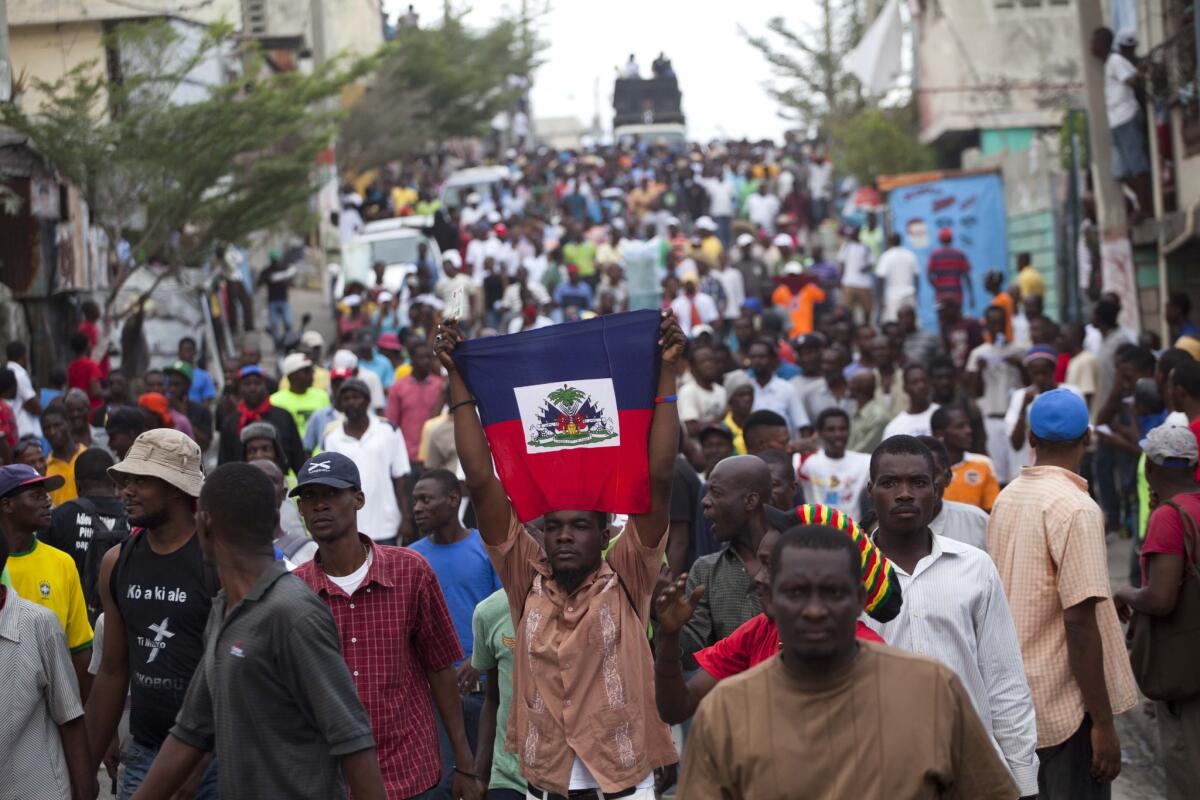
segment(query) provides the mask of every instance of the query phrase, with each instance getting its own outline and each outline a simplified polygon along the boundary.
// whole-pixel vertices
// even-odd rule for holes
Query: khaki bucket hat
[[[203,475],[201,466],[202,454],[198,445],[185,434],[177,430],[164,428],[150,430],[138,435],[123,460],[108,469],[108,473],[115,479],[119,474],[148,476],[158,478],[193,497],[199,497],[203,483]]]

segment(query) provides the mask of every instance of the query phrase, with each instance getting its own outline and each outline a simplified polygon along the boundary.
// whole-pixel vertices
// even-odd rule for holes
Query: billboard
[[[927,274],[929,255],[939,246],[938,233],[943,227],[953,231],[953,246],[965,252],[970,263],[973,294],[964,287],[964,314],[979,317],[990,302],[990,296],[983,287],[984,277],[988,271],[999,269],[1008,275],[1006,217],[1003,184],[998,172],[954,177],[944,177],[891,189],[888,199],[892,231],[900,234],[903,245],[915,253],[922,268],[918,283],[918,319],[924,329],[938,331],[932,287]]]

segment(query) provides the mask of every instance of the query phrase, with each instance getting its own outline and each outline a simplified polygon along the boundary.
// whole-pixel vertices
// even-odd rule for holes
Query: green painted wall
[[[981,153],[985,156],[1006,150],[1010,152],[1022,152],[1030,148],[1034,138],[1035,128],[1011,128],[1009,129],[982,129],[980,133],[980,145]]]
[[[1049,211],[1008,216],[1008,245],[1010,257],[1007,274],[1010,282],[1015,278],[1018,253],[1030,252],[1034,267],[1042,274],[1046,284],[1044,306],[1046,315],[1055,320],[1059,319],[1059,279],[1056,273],[1056,250],[1053,214]]]

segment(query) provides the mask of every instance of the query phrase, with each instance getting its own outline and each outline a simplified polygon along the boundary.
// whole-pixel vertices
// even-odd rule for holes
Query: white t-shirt
[[[764,195],[755,193],[748,196],[745,201],[747,217],[752,224],[770,230],[774,230],[774,223],[779,211],[780,204],[778,198],[770,194]]]
[[[838,260],[843,264],[843,273],[842,284],[846,287],[872,289],[872,279],[870,273],[870,251],[866,244],[855,241],[847,241],[842,246],[839,253]]]
[[[517,255],[510,242],[500,240],[494,233],[484,242],[484,256],[492,258],[498,270],[502,270],[511,277],[515,272],[518,265]]]
[[[1106,107],[1110,128],[1115,128],[1136,117],[1138,110],[1136,96],[1133,88],[1126,81],[1137,74],[1136,68],[1124,57],[1116,53],[1110,53],[1104,67]]]
[[[882,253],[876,266],[875,274],[884,280],[884,294],[903,295],[911,294],[915,291],[914,282],[919,272],[919,263],[914,253],[904,247],[890,247]]]
[[[727,396],[724,387],[718,383],[714,383],[711,389],[705,390],[694,380],[679,388],[677,398],[677,409],[680,422],[721,420],[725,413]]]
[[[732,183],[719,178],[708,178],[701,181],[708,194],[710,202],[709,213],[714,217],[729,217],[733,215],[734,188]]]
[[[361,566],[348,576],[335,576],[325,572],[327,577],[348,595],[352,595],[363,582],[373,561],[373,550],[368,550],[366,558]]]
[[[862,452],[846,451],[841,459],[832,459],[822,449],[805,460],[800,468],[799,477],[806,502],[832,506],[855,519],[860,519],[862,499],[869,477],[870,455]]]
[[[522,316],[518,315],[509,321],[506,333],[513,334],[526,330],[533,330],[548,327],[554,324],[553,320],[547,317],[540,315],[536,317],[532,325],[527,328],[523,327],[524,320]]]
[[[38,417],[24,410],[23,406],[25,402],[37,396],[28,373],[21,365],[15,362],[9,361],[5,366],[14,373],[17,386],[15,399],[7,401],[13,411],[16,420],[18,436],[34,435],[41,437],[42,431]]]
[[[671,309],[686,336],[691,336],[692,322],[692,303],[694,302],[701,324],[710,325],[721,317],[715,302],[709,295],[698,292],[691,299],[685,294],[681,294],[672,301]]]
[[[395,497],[393,480],[408,474],[411,468],[403,434],[385,420],[371,415],[368,427],[360,440],[346,434],[344,423],[336,425],[326,433],[324,450],[340,453],[350,458],[358,467],[366,504],[358,511],[358,529],[375,540],[388,539],[396,536],[403,516]]]
[[[731,266],[726,267],[713,273],[721,283],[724,289],[726,296],[725,318],[729,320],[737,319],[741,313],[741,309],[745,299],[744,277],[739,270]]]
[[[971,350],[966,363],[966,371],[971,372],[980,372],[983,385],[983,394],[978,404],[981,412],[987,416],[1004,415],[1007,411],[1011,393],[1022,386],[1022,375],[1019,369],[1012,364],[1005,361],[1009,356],[1022,354],[1022,348],[1009,344],[984,343]]]
[[[927,410],[918,414],[913,414],[906,411],[899,413],[885,428],[881,438],[885,440],[896,435],[905,435],[916,436],[931,435],[931,416],[940,406],[932,402]]]
[[[809,167],[809,187],[810,195],[815,199],[829,199],[832,186],[832,163],[826,160],[821,163],[812,163]]]

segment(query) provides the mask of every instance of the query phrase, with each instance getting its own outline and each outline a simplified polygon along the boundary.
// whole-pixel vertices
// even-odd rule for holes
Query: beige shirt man
[[[719,684],[700,704],[689,737],[678,796],[687,800],[794,800],[798,798],[958,798],[974,800],[1012,800],[1018,790],[973,708],[967,692],[952,670],[938,661],[869,642],[859,642],[860,651],[849,671],[821,685],[804,686],[789,674],[778,656]]]
[[[1082,723],[1085,711],[1083,696],[1069,666],[1064,610],[1096,597],[1095,614],[1102,641],[1104,672],[1112,713],[1119,714],[1135,706],[1137,694],[1121,628],[1111,596],[1102,512],[1087,493],[1088,483],[1078,475],[1056,466],[1023,467],[1019,477],[999,495],[991,515],[988,534],[988,551],[996,562],[1012,611],[1036,712],[1039,749],[1059,744],[1071,737]]]

